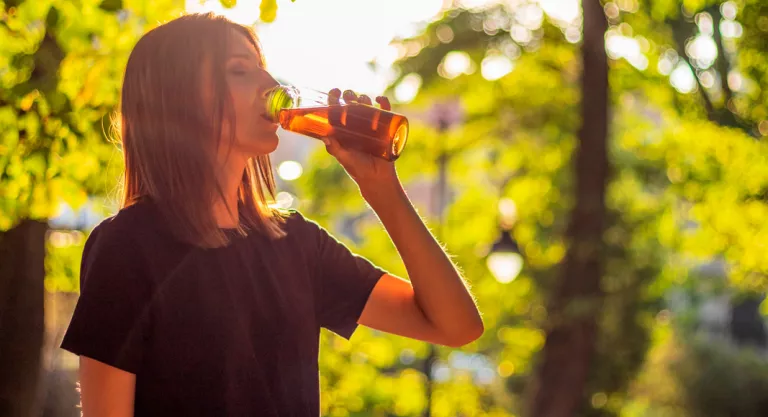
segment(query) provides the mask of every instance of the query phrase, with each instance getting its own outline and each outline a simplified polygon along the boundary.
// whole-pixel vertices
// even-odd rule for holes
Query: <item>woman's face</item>
[[[278,143],[277,131],[278,125],[270,121],[263,116],[266,111],[265,91],[279,83],[261,66],[261,59],[256,49],[244,35],[233,30],[228,49],[224,66],[226,82],[235,118],[234,134],[235,142],[233,148],[229,149],[230,137],[233,128],[225,114],[222,126],[222,135],[218,152],[220,161],[226,163],[225,157],[230,158],[234,157],[244,159],[273,152],[276,148]]]

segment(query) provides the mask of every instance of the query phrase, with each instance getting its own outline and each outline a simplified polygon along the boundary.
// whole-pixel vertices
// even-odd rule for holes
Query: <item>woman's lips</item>
[[[265,112],[258,115],[267,122],[268,122],[270,126],[272,131],[277,131],[280,125]]]

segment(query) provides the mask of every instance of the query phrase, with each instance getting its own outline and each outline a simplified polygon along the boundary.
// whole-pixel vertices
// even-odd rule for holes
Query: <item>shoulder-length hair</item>
[[[222,246],[229,241],[228,234],[217,225],[213,213],[213,203],[217,195],[223,199],[224,194],[216,178],[216,151],[222,135],[222,124],[226,119],[231,127],[230,143],[234,143],[235,117],[225,77],[227,46],[233,33],[241,33],[254,45],[263,64],[262,49],[254,31],[211,13],[185,15],[152,29],[140,39],[130,54],[125,72],[120,107],[120,134],[125,165],[122,208],[148,198],[158,207],[173,235],[182,241],[204,247]],[[269,156],[262,155],[248,159],[238,191],[239,231],[242,235],[253,229],[272,238],[281,237],[285,213],[269,206],[268,198],[274,201],[276,187]],[[213,102],[204,102],[203,87],[213,92]],[[209,79],[202,76],[207,69],[210,74]],[[212,84],[203,86],[206,79]]]

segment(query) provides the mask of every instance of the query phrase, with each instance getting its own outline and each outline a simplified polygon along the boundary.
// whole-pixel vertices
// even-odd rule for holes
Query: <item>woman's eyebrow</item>
[[[248,59],[252,59],[256,57],[252,54],[238,53],[234,53],[228,56],[230,57],[227,58],[233,59],[237,58]]]

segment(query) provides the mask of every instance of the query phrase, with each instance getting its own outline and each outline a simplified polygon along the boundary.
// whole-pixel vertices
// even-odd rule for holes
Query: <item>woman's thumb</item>
[[[336,157],[339,155],[341,148],[339,144],[335,139],[328,137],[323,137],[322,140],[326,147],[327,152],[332,155]]]

